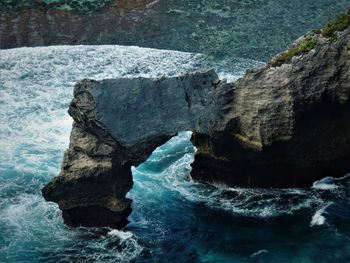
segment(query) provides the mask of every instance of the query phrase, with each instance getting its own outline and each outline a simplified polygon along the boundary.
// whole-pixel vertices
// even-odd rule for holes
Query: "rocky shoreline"
[[[309,50],[296,55],[281,65],[275,66],[271,63],[262,68],[250,70],[238,82],[230,83],[219,79],[214,71],[207,70],[172,78],[150,79],[145,78],[104,80],[100,81],[84,80],[76,83],[73,100],[68,111],[74,120],[70,145],[64,156],[61,173],[42,190],[46,200],[58,203],[66,223],[72,226],[107,226],[120,228],[124,226],[131,211],[131,200],[124,197],[133,185],[130,167],[142,163],[154,150],[180,131],[189,130],[193,132],[192,142],[197,148],[191,172],[192,178],[199,181],[222,183],[233,186],[256,187],[309,187],[315,180],[328,176],[339,177],[349,171],[350,143],[350,27],[337,34],[337,40],[327,38],[318,33],[311,33],[306,37],[311,37],[316,44]],[[294,44],[304,41],[304,36]]]

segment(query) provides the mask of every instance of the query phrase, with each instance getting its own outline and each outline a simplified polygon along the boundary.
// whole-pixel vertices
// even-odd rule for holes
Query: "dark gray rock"
[[[75,99],[73,103],[79,111],[69,111],[75,120],[85,116],[97,123],[101,123],[122,146],[129,148],[156,137],[167,136],[173,136],[178,130],[192,130],[207,134],[211,134],[216,118],[216,110],[214,100],[213,82],[218,81],[216,73],[211,71],[175,78],[149,79],[145,78],[125,79],[111,79],[98,82],[86,80],[78,83],[74,92]]]
[[[163,144],[179,131],[189,130],[210,135],[215,124],[218,109],[215,100],[215,90],[229,86],[220,83],[215,72],[211,70],[186,75],[179,77],[155,79],[140,78],[130,79],[114,79],[98,81],[88,80],[79,81],[76,85],[74,91],[74,98],[69,109],[69,113],[74,119],[69,148],[65,153],[60,174],[42,190],[46,200],[57,202],[68,225],[101,226],[121,227],[126,223],[126,219],[131,211],[130,205],[131,201],[124,197],[132,186],[131,165],[136,166],[146,160],[155,148]]]

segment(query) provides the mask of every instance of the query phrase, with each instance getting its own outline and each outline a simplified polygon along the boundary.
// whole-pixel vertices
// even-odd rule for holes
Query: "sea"
[[[98,45],[27,47],[0,50],[0,263],[26,262],[170,262],[236,263],[245,262],[282,263],[350,263],[350,173],[340,178],[327,177],[314,183],[310,188],[270,189],[254,189],[197,183],[189,175],[196,148],[190,142],[191,132],[183,131],[155,150],[146,162],[132,169],[134,185],[127,197],[133,199],[133,211],[129,218],[129,224],[121,230],[105,228],[70,228],[64,224],[60,211],[55,203],[45,202],[40,189],[58,174],[64,151],[68,146],[72,120],[67,111],[72,97],[74,82],[84,78],[96,79],[176,76],[204,68],[214,68],[222,79],[233,81],[242,76],[247,69],[263,66],[272,52],[278,53],[287,45],[276,40],[283,38],[286,43],[300,34],[321,25],[335,12],[345,7],[348,1],[312,0],[281,1],[277,0],[243,0],[187,1],[183,0],[166,2],[160,9],[168,7],[168,11],[178,15],[188,12],[197,20],[212,21],[202,27],[186,24],[189,29],[194,26],[194,33],[202,37],[211,37],[202,43],[183,45],[189,39],[183,38],[176,43],[167,41],[169,34],[161,41],[144,43],[135,41],[134,46],[110,45]],[[257,24],[257,18],[270,18],[274,17],[282,23],[270,24]],[[247,30],[253,37],[248,40],[239,38],[238,30]],[[281,34],[270,43],[257,41],[271,34]],[[231,21],[229,25],[237,24],[233,29],[222,21]],[[258,53],[266,46],[268,53]],[[220,29],[221,34],[210,35]],[[169,27],[180,26],[172,23]]]

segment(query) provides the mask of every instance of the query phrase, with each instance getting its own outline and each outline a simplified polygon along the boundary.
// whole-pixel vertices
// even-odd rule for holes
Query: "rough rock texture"
[[[219,83],[218,77],[214,71],[208,70],[178,77],[157,79],[138,78],[132,79],[118,79],[98,81],[84,80],[77,83],[74,92],[74,98],[69,109],[69,113],[74,119],[69,148],[65,153],[60,175],[47,185],[43,190],[43,194],[46,200],[57,202],[68,225],[100,226],[105,225],[119,228],[127,223],[126,219],[131,211],[131,200],[125,198],[126,193],[130,190],[133,184],[130,166],[139,164],[146,160],[155,148],[163,144],[179,131],[190,130],[204,134],[211,134],[215,123],[218,109],[215,103],[215,88],[220,89],[228,88],[230,85]]]
[[[194,179],[212,182],[222,182],[227,184],[254,187],[308,187],[316,180],[326,176],[341,176],[350,170],[350,28],[340,34],[337,41],[333,43],[317,34],[311,34],[317,43],[316,48],[307,53],[293,58],[290,64],[284,64],[278,68],[268,65],[263,68],[252,70],[234,84],[229,93],[222,96],[223,104],[227,105],[227,110],[220,112],[213,136],[195,135],[193,140],[198,149],[191,174]]]
[[[179,131],[193,130],[192,140],[197,149],[191,175],[194,179],[207,182],[220,182],[230,185],[257,187],[309,187],[312,182],[325,176],[341,176],[350,170],[350,29],[346,29],[335,42],[315,34],[311,36],[318,42],[314,50],[293,58],[291,62],[278,67],[270,66],[252,70],[234,84],[219,80],[214,71],[204,71],[178,77],[157,79],[121,79],[97,81],[85,80],[77,83],[69,112],[74,120],[70,146],[65,154],[61,174],[43,189],[45,200],[57,202],[62,210],[66,223],[73,226],[80,225],[90,226],[103,225],[122,228],[130,211],[130,201],[124,197],[132,186],[131,165],[137,165],[144,161],[156,147],[162,144]]]

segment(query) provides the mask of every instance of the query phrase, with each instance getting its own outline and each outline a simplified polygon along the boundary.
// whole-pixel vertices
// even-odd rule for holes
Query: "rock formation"
[[[77,83],[74,90],[74,98],[69,109],[69,113],[74,119],[69,148],[65,153],[60,175],[56,178],[43,189],[43,195],[47,201],[53,201],[58,203],[66,223],[72,226],[82,225],[89,226],[95,226],[106,225],[117,228],[123,226],[131,210],[130,206],[131,201],[124,197],[132,186],[131,166],[140,164],[145,161],[155,148],[163,144],[179,131],[190,130],[203,134],[212,134],[218,109],[215,100],[215,86],[219,89],[230,87],[227,83],[220,84],[215,72],[210,70],[172,78],[152,79],[143,78],[106,80],[100,81],[84,80]]]
[[[226,108],[219,112],[213,136],[195,135],[193,141],[198,149],[195,158],[191,175],[194,179],[210,182],[223,182],[229,185],[236,185],[254,187],[308,187],[316,180],[326,176],[341,176],[350,171],[350,32],[349,28],[341,34],[336,42],[325,38],[319,34],[309,33],[317,44],[311,51],[292,58],[291,62],[275,67],[271,63],[263,68],[250,70],[243,78],[232,84],[232,89],[221,97]],[[306,37],[301,37],[292,47],[303,41]]]
[[[321,34],[311,33],[307,36],[316,43],[312,49],[297,55],[278,67],[272,62],[262,68],[250,70],[245,76],[232,84],[219,79],[214,71],[209,70],[172,78],[152,79],[143,78],[106,80],[100,81],[84,80],[77,83],[69,112],[74,120],[69,149],[65,153],[61,173],[42,190],[46,200],[57,202],[68,225],[123,227],[131,210],[131,200],[124,198],[132,186],[131,166],[141,164],[153,150],[180,131],[189,130],[193,132],[192,140],[197,149],[191,175],[194,179],[206,182],[219,182],[234,186],[263,187],[308,187],[314,181],[325,176],[341,176],[350,170],[350,28],[338,34],[337,40],[325,38]],[[293,46],[306,40],[302,37]]]

